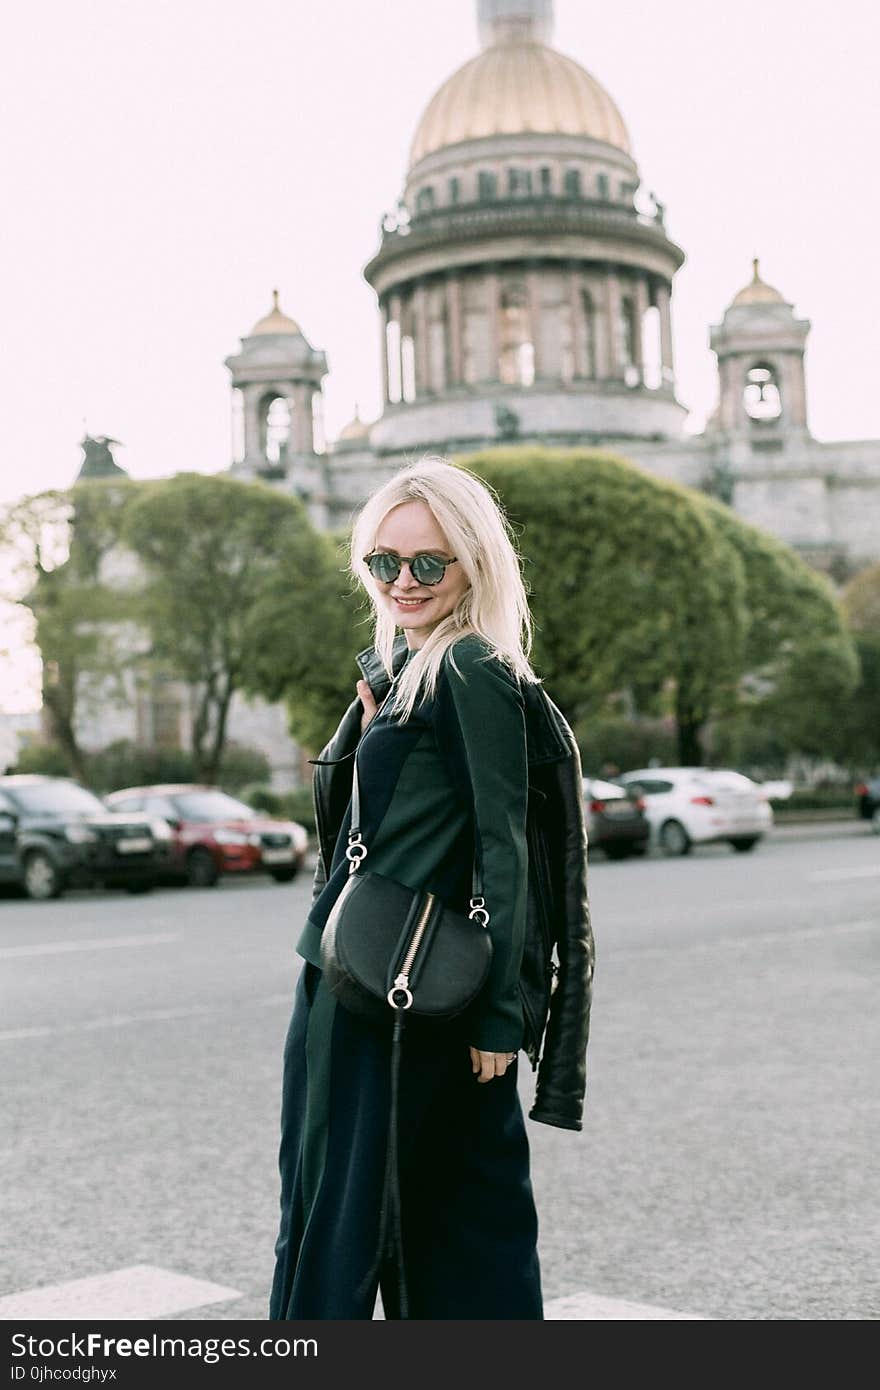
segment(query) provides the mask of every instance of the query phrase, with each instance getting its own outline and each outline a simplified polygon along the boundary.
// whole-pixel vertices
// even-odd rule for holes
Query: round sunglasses
[[[412,557],[398,556],[395,552],[385,551],[377,551],[363,558],[373,577],[381,583],[391,583],[396,581],[400,574],[404,563],[408,564],[413,578],[417,583],[427,586],[432,586],[441,582],[449,565],[457,562],[456,557],[447,558],[433,553],[421,553]]]

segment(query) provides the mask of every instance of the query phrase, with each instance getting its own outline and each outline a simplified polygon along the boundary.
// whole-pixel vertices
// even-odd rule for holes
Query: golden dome
[[[344,426],[339,435],[339,441],[348,441],[365,438],[370,434],[370,425],[361,419],[359,415],[359,408],[356,404],[355,410],[355,414],[352,420]]]
[[[773,303],[785,303],[783,295],[777,290],[763,281],[759,273],[759,262],[756,257],[753,261],[753,277],[751,282],[737,293],[732,302],[732,307],[736,306]]]
[[[260,319],[253,328],[249,336],[256,336],[274,334],[300,334],[301,330],[296,322],[282,312],[279,306],[279,291],[273,290],[273,307],[269,314]]]
[[[495,43],[454,73],[431,99],[417,130],[411,147],[410,168],[432,152],[466,141],[502,135],[527,133],[575,135],[604,142],[630,154],[629,136],[621,114],[607,91],[575,61],[537,41]]]

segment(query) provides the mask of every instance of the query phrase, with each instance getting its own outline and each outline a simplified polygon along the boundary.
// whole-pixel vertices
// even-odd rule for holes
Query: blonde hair
[[[532,619],[511,528],[495,492],[474,474],[440,457],[429,455],[399,470],[367,499],[356,517],[352,532],[349,565],[353,577],[365,588],[373,608],[374,645],[388,675],[392,676],[392,653],[397,625],[384,609],[377,586],[363,558],[374,549],[379,528],[386,515],[397,506],[417,499],[428,505],[470,583],[452,612],[433,629],[408,663],[385,709],[404,720],[410,718],[422,690],[429,698],[434,696],[444,655],[463,635],[476,634],[489,645],[489,656],[499,658],[516,677],[529,683],[539,681],[528,660],[533,638]]]

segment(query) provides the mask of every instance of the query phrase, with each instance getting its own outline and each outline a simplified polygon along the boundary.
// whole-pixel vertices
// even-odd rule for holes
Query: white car
[[[759,785],[744,775],[732,770],[697,767],[655,767],[628,771],[613,779],[626,788],[640,787],[653,839],[660,852],[668,856],[687,854],[695,844],[727,841],[738,852],[750,851],[773,826],[773,812],[765,793]]]

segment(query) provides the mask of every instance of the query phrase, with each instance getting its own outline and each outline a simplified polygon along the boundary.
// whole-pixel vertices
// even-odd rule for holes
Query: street
[[[529,1122],[547,1316],[588,1317],[591,1298],[653,1311],[599,1315],[721,1319],[872,1320],[880,1316],[877,1258],[880,1204],[877,985],[880,960],[880,841],[863,822],[778,829],[750,855],[708,846],[686,858],[590,863],[590,896],[598,951],[584,1131],[577,1135]],[[225,882],[216,890],[160,889],[141,899],[118,892],[79,892],[43,905],[7,895],[0,899],[0,1066],[2,1073],[0,1318],[19,1315],[16,1297],[41,1287],[145,1266],[221,1287],[160,1314],[169,1319],[265,1319],[278,1205],[276,1154],[282,1049],[299,963],[293,947],[311,895],[309,872],[292,884]],[[534,1078],[521,1056],[521,1099],[528,1108]]]

